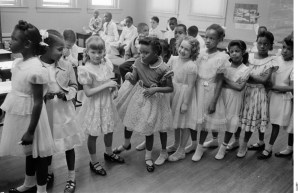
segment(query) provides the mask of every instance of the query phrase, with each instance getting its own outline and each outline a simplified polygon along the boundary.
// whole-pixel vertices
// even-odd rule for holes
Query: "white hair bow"
[[[48,34],[47,30],[41,30],[39,31],[42,38],[42,42],[40,42],[40,45],[45,46],[50,46],[48,44],[44,42],[45,39],[49,37],[49,32]]]

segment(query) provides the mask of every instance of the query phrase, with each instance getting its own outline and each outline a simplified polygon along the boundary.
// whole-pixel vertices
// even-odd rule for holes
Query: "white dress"
[[[12,90],[7,96],[1,108],[6,112],[0,146],[0,156],[10,155],[17,156],[27,156],[31,155],[35,158],[40,157],[45,157],[53,155],[55,148],[44,102],[40,116],[34,135],[33,144],[25,146],[17,144],[27,130],[31,120],[32,109],[34,105],[33,96],[32,84],[44,84],[44,90],[46,90],[46,86],[49,80],[48,72],[46,68],[43,67],[41,61],[35,57],[24,61],[21,59],[16,59],[13,64],[12,73]]]
[[[107,88],[89,97],[85,96],[81,107],[77,117],[80,126],[86,134],[93,136],[98,136],[102,134],[100,133],[107,134],[113,132],[116,130],[123,129],[124,127],[118,113],[114,103],[113,102],[111,91]],[[78,80],[80,84],[84,85],[88,85],[93,88],[100,86],[109,81],[113,81],[110,79],[114,76],[112,63],[106,58],[106,62],[102,62],[100,65],[95,65],[89,62],[86,63],[85,66],[78,66]]]
[[[65,101],[59,98],[55,95],[53,99],[46,101],[46,107],[50,126],[52,130],[53,137],[57,151],[60,152],[64,152],[68,150],[72,149],[76,146],[80,146],[85,138],[84,134],[78,126],[76,119],[76,113],[74,104],[71,100]],[[55,64],[48,64],[44,63],[49,72],[50,80],[48,84],[48,93],[54,93],[63,92],[63,91],[58,84],[55,78],[56,70]]]

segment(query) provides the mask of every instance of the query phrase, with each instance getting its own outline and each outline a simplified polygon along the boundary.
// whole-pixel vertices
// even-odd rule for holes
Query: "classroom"
[[[75,193],[130,193],[174,193],[281,193],[298,191],[297,161],[294,136],[294,11],[296,4],[293,0],[75,0],[0,0],[0,192]]]

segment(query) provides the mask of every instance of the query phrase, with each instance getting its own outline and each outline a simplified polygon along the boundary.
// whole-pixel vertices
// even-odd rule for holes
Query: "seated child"
[[[199,41],[200,45],[200,50],[205,49],[205,42],[203,38],[199,35],[198,27],[196,26],[190,26],[188,29],[188,35],[193,37],[197,39]]]
[[[99,16],[99,10],[95,10],[93,14],[94,17],[91,18],[89,22],[89,29],[92,34],[92,35],[99,34],[99,33],[102,28],[103,24],[102,20]]]
[[[175,30],[174,32],[176,25],[177,27],[177,19],[175,17],[171,17],[168,21],[167,31],[164,34],[164,39],[166,39],[169,44],[170,42],[170,41],[173,37],[174,39]]]
[[[104,31],[102,35],[101,36],[105,43],[113,42],[117,42],[119,40],[119,36],[117,26],[112,20],[112,14],[110,12],[106,12],[104,15],[104,20],[105,22],[103,26],[103,31]]]
[[[65,43],[65,47],[63,51],[63,55],[62,59],[66,61],[71,64],[72,64],[73,67],[77,67],[78,65],[78,46],[75,44],[76,40],[76,35],[74,31],[72,30],[64,30],[63,35]]]
[[[157,16],[153,16],[150,21],[151,25],[151,27],[149,31],[149,37],[155,37],[159,39],[163,39],[163,34],[159,28],[158,29],[159,22],[159,18]]]

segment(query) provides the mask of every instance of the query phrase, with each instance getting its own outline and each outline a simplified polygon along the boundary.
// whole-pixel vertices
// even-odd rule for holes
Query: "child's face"
[[[149,64],[153,64],[153,61],[156,61],[158,57],[157,55],[152,49],[150,45],[145,45],[141,44],[140,47],[140,55],[144,63]]]
[[[17,29],[15,30],[14,30],[11,36],[10,47],[10,51],[11,49],[12,53],[21,53],[25,47],[25,41],[24,43],[25,36],[24,32],[21,31]]]
[[[140,32],[139,31],[139,36],[142,37],[147,37],[149,34],[149,27],[148,26],[144,26]]]
[[[151,28],[155,29],[158,25],[158,23],[156,21],[152,20],[150,20]]]
[[[180,45],[178,49],[178,54],[180,58],[185,59],[189,59],[191,55],[191,46],[188,41],[184,40],[183,40]]]
[[[125,23],[128,28],[132,26],[133,23],[132,22],[129,18],[126,18]]]
[[[204,37],[205,41],[205,44],[208,50],[215,49],[220,41],[218,36],[217,31],[213,30],[214,29],[210,29],[206,31],[205,38]]]
[[[290,45],[289,47],[284,41],[283,44],[283,45],[281,53],[284,60],[287,61],[293,60],[293,49]]]
[[[257,41],[257,46],[258,54],[261,55],[268,55],[268,52],[271,48],[271,44],[269,40],[265,37],[259,37]]]
[[[89,47],[87,54],[89,56],[91,63],[96,64],[97,64],[97,65],[101,63],[101,61],[104,57],[105,55],[105,51],[103,48],[102,50],[96,49],[90,49]]]
[[[243,58],[243,56],[244,52],[237,46],[231,46],[229,50],[230,57],[233,63],[238,63],[242,62]]]
[[[54,61],[54,62],[59,60],[61,58],[65,45],[63,40],[59,38],[54,38],[56,39],[54,44],[48,47],[48,49],[45,55],[48,58]]]
[[[105,13],[103,18],[105,22],[110,22],[112,18],[111,17],[109,14]]]
[[[177,24],[178,23],[174,20],[170,20],[169,22],[169,26],[171,30],[174,30]]]
[[[74,46],[75,43],[67,40],[65,42],[65,48],[70,49]]]
[[[99,14],[98,12],[94,12],[93,16],[94,14],[94,18],[96,18],[100,15]]]
[[[185,33],[187,32],[185,32],[183,27],[181,26],[177,26],[175,29],[174,35],[175,33],[175,39],[177,39],[182,36],[187,34]]]

